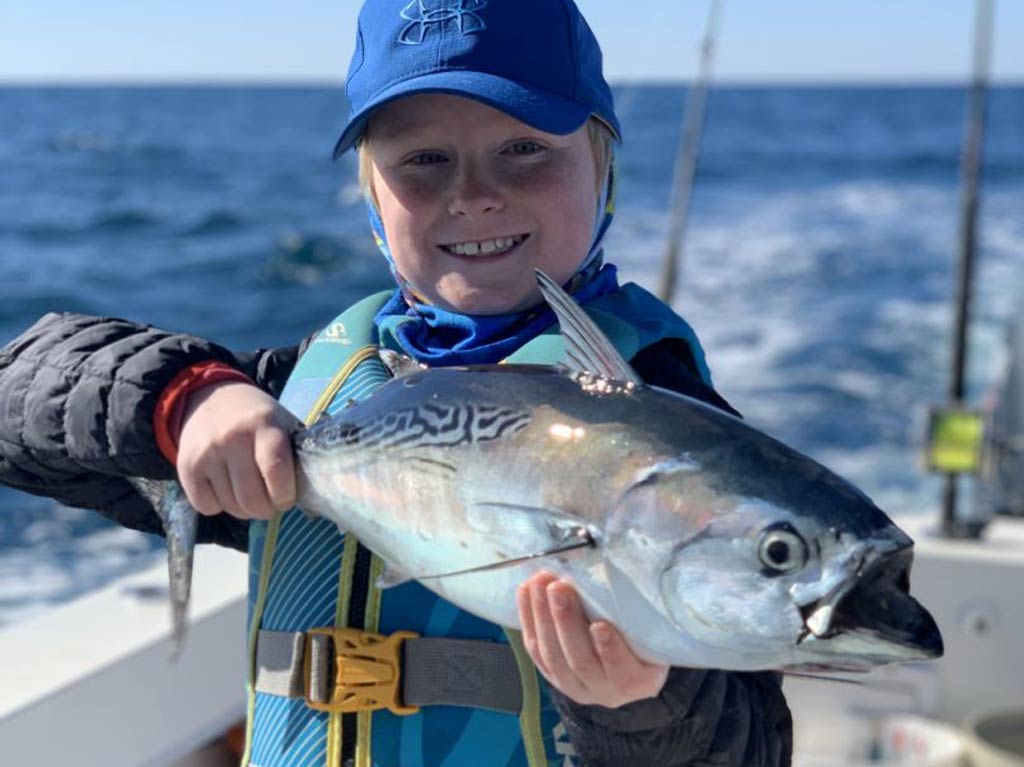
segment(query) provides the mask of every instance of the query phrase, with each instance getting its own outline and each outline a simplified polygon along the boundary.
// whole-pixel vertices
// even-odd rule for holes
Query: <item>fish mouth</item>
[[[852,575],[829,594],[801,608],[804,630],[798,642],[800,647],[822,657],[823,663],[833,669],[862,670],[886,663],[936,659],[942,656],[944,649],[941,633],[930,613],[910,594],[910,572],[913,556],[912,544],[908,543],[894,550],[868,553],[851,568]]]

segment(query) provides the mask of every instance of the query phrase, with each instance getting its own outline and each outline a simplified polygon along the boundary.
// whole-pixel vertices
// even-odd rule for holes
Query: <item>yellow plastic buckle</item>
[[[399,631],[387,636],[351,628],[325,627],[311,629],[306,632],[303,673],[306,705],[313,709],[333,713],[349,713],[387,709],[396,714],[403,715],[417,713],[420,707],[403,705],[400,699],[401,657],[401,644],[404,640],[418,637],[415,632]],[[329,680],[326,700],[318,700],[316,693],[317,684],[311,683],[314,667],[314,644],[320,636],[328,637],[333,646],[333,680]],[[320,664],[323,668],[331,664]]]

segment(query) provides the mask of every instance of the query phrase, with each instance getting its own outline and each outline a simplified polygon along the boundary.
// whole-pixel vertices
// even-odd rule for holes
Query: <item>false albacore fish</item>
[[[382,587],[414,578],[458,606],[504,626],[517,627],[515,588],[542,567],[574,583],[590,616],[611,619],[641,657],[670,664],[744,670],[803,667],[860,670],[884,663],[935,658],[942,654],[942,638],[930,614],[908,593],[913,542],[860,491],[822,466],[733,417],[693,399],[644,384],[589,317],[556,284],[538,272],[542,293],[558,317],[566,351],[559,366],[503,365],[429,369],[389,360],[396,376],[370,397],[294,435],[301,510],[329,518],[386,560]],[[157,503],[168,533],[176,638],[182,638],[196,516],[176,486]]]

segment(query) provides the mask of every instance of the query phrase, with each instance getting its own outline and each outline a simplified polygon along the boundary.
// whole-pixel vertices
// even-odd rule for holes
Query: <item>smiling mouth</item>
[[[478,241],[469,241],[440,245],[441,249],[452,255],[461,256],[482,257],[503,255],[518,246],[528,238],[530,234],[519,234],[510,236]]]

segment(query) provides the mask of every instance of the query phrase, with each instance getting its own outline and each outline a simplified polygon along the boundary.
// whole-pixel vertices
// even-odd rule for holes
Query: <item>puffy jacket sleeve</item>
[[[705,669],[673,668],[660,695],[615,709],[580,705],[555,690],[552,694],[580,760],[585,767],[787,767],[792,759],[792,719],[781,688],[781,674],[773,672],[733,672]]]
[[[165,479],[174,477],[174,469],[157,450],[152,421],[155,404],[164,388],[183,367],[206,360],[218,360],[244,371],[259,386],[277,397],[300,351],[298,347],[238,354],[195,336],[161,330],[123,320],[68,314],[48,314],[0,351],[0,482],[26,492],[51,497],[68,505],[95,509],[126,527],[161,534],[163,530],[154,512],[123,478],[129,475]],[[245,523],[223,514],[200,519],[199,539],[244,549],[246,542]]]
[[[792,756],[792,718],[781,687],[782,675],[774,672],[745,673],[706,669],[673,668],[660,695],[615,709],[581,705],[552,688],[553,699],[584,767],[789,767]],[[630,363],[645,381],[701,400],[735,415],[739,414],[701,378],[686,342],[664,341],[640,352]]]

